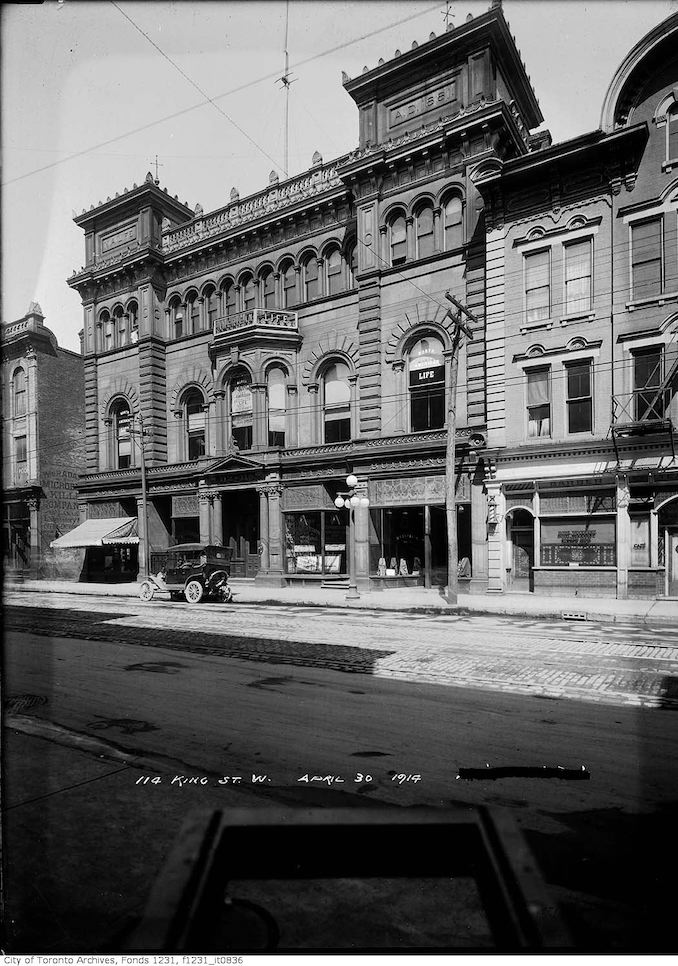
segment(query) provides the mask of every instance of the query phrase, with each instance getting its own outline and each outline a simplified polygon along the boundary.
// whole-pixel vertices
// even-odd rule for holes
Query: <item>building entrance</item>
[[[235,577],[255,577],[260,567],[260,558],[258,550],[259,532],[259,497],[255,490],[243,490],[222,492],[223,545],[233,549],[233,559],[231,565],[231,575]]]
[[[532,592],[534,588],[533,577],[534,555],[534,519],[528,511],[523,509],[517,509],[508,517],[510,558],[508,566],[508,588],[511,592],[526,593]]]

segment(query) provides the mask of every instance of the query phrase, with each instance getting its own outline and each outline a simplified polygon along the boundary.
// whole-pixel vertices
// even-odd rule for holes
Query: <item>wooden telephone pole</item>
[[[456,605],[458,594],[458,547],[456,501],[456,422],[458,361],[463,335],[472,341],[473,335],[463,317],[477,323],[476,317],[460,302],[447,291],[445,297],[457,310],[449,309],[446,317],[450,317],[454,322],[447,417],[447,435],[445,477],[446,512],[448,549],[448,569],[447,602]]]

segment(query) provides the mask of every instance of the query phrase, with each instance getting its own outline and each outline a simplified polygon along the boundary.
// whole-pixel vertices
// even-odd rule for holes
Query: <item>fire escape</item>
[[[666,356],[673,359],[662,375],[664,356],[658,353],[650,368],[646,371],[642,387],[627,393],[613,396],[611,430],[617,462],[619,462],[618,441],[652,435],[667,436],[671,446],[673,459],[676,455],[674,427],[671,415],[671,401],[678,388],[678,347],[675,333],[670,344],[666,346]],[[671,346],[675,352],[670,353]]]

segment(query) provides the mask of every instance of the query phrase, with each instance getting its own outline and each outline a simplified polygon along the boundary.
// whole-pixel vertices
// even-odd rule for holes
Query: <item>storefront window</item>
[[[289,574],[347,574],[347,537],[348,517],[346,513],[327,510],[285,514],[286,538],[286,569]]]
[[[616,566],[616,525],[614,519],[594,516],[579,517],[569,516],[541,520],[541,566],[567,566],[571,565],[594,566]]]
[[[374,526],[379,544],[381,567],[386,572],[381,575],[391,577],[402,576],[423,576],[425,555],[424,507],[378,509],[371,511]]]
[[[412,432],[442,428],[445,422],[445,370],[442,341],[433,337],[427,337],[416,343],[410,353],[408,363],[410,398],[410,420]]]
[[[630,520],[630,525],[631,529],[630,540],[631,555],[630,564],[632,568],[650,567],[650,516],[648,512],[641,514],[632,514]]]

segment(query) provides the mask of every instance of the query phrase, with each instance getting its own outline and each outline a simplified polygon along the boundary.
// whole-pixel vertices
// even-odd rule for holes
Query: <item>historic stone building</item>
[[[492,465],[489,493],[489,589],[587,596],[678,597],[678,464],[676,460],[678,329],[678,17],[675,13],[645,36],[627,56],[613,78],[603,104],[600,130],[522,157],[484,159],[472,177],[484,200],[487,237],[487,459]]]
[[[2,324],[3,508],[2,560],[6,569],[36,576],[79,576],[82,553],[56,554],[50,550],[50,542],[77,525],[79,518],[77,485],[79,473],[84,470],[84,390],[83,361],[80,354],[59,347],[55,336],[45,325],[41,307],[34,301],[22,319]]]
[[[236,551],[233,572],[276,583],[336,578],[347,573],[348,512],[333,503],[349,472],[356,475],[365,500],[354,511],[358,582],[378,587],[390,582],[445,583],[447,574],[444,502],[445,422],[453,328],[444,294],[449,289],[474,313],[473,338],[461,352],[457,417],[457,512],[462,579],[471,591],[485,592],[488,578],[487,484],[491,469],[482,453],[487,428],[484,203],[470,175],[484,159],[510,163],[545,147],[545,139],[529,135],[543,120],[534,92],[498,1],[487,13],[395,56],[343,84],[359,111],[359,147],[328,164],[316,153],[309,171],[281,182],[273,172],[265,189],[242,199],[234,188],[227,205],[210,213],[183,204],[152,178],[91,207],[74,220],[85,234],[86,264],[68,280],[83,300],[87,470],[79,485],[83,517],[136,518],[141,502],[140,441],[144,441],[148,488],[148,544],[153,551],[187,540],[223,541]],[[145,567],[142,514],[139,567]]]

